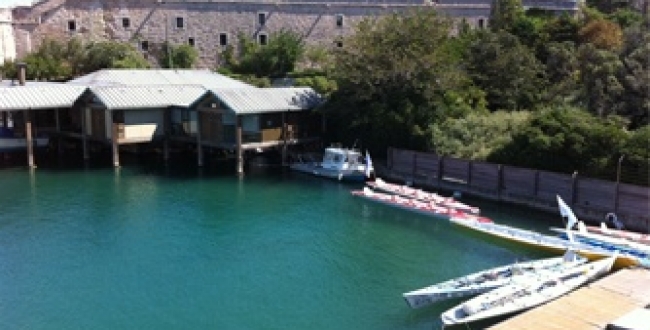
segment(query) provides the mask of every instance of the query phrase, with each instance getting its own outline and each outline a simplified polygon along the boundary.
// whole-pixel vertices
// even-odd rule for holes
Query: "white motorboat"
[[[316,161],[304,160],[300,158],[290,164],[290,169],[301,172],[342,181],[354,181],[363,182],[374,173],[374,170],[370,156],[366,153],[365,158],[359,150],[352,148],[343,148],[339,146],[333,146],[325,149],[322,161]]]
[[[541,271],[557,271],[574,267],[586,263],[587,259],[578,255],[573,250],[568,250],[563,256],[516,263],[497,267],[481,271],[465,276],[453,279],[403,294],[404,299],[411,308],[420,308],[436,302],[448,299],[466,297],[481,294],[503,286],[509,284],[524,280],[525,281],[527,276],[535,276]]]
[[[443,313],[441,319],[445,325],[463,324],[495,317],[508,315],[535,307],[556,299],[601,276],[608,273],[617,257],[616,252],[612,256],[582,265],[558,271],[539,272],[537,276],[527,277],[525,281],[510,284],[478,296],[456,306]]]

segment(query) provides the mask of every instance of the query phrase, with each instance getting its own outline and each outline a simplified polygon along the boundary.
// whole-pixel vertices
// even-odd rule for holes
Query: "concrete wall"
[[[14,33],[19,57],[38,46],[44,38],[66,39],[77,36],[85,40],[105,40],[130,41],[139,48],[145,40],[150,50],[167,40],[175,44],[189,43],[191,37],[200,54],[199,68],[214,68],[219,62],[219,53],[223,48],[220,44],[220,34],[226,34],[229,43],[235,43],[239,33],[256,38],[262,35],[269,35],[283,29],[288,29],[303,35],[307,43],[334,46],[337,39],[352,32],[356,23],[367,17],[374,17],[412,9],[434,9],[456,18],[465,18],[468,23],[478,27],[480,21],[487,26],[491,0],[443,0],[436,2],[425,0],[344,0],[324,1],[310,0],[302,1],[288,0],[268,1],[166,0],[161,3],[157,0],[49,0],[40,3],[31,8],[21,7],[13,10],[15,25]],[[564,0],[546,1],[562,8],[568,6],[577,9],[575,2]],[[258,23],[258,15],[262,13],[266,15],[266,22],[263,26]],[[184,26],[179,29],[176,25],[177,18],[182,18]],[[336,23],[339,15],[343,16],[343,25],[338,27]],[[128,19],[129,27],[123,27],[123,19]]]
[[[13,32],[13,27],[12,25],[13,19],[11,10],[6,8],[0,8],[0,61],[3,62],[6,60],[11,60],[15,59],[16,55],[16,46],[14,37]]]

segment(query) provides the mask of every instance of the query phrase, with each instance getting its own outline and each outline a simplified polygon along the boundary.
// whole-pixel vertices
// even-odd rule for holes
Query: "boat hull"
[[[442,314],[441,319],[445,325],[463,324],[508,315],[530,309],[558,298],[574,290],[588,282],[609,272],[616,258],[615,255],[591,263],[555,272],[549,272],[528,278],[527,281],[511,284],[479,296],[452,308]]]
[[[366,175],[364,171],[354,170],[339,170],[323,168],[323,167],[316,163],[296,163],[291,165],[290,164],[290,169],[295,171],[340,181],[353,182],[364,182],[366,179]]]
[[[481,294],[506,285],[517,282],[526,276],[531,276],[542,271],[546,271],[568,269],[586,263],[587,259],[583,257],[576,256],[573,252],[569,252],[566,256],[549,258],[500,266],[482,271],[403,294],[405,300],[411,308],[420,308],[439,301],[456,298],[466,297]]]
[[[561,253],[569,248],[573,249],[578,253],[591,260],[595,260],[610,256],[613,252],[608,250],[602,249],[577,242],[573,242],[554,236],[549,236],[526,230],[490,223],[485,223],[469,222],[461,218],[452,217],[450,221],[465,228],[485,234],[491,237],[541,250],[557,253]],[[650,268],[650,260],[640,258],[626,254],[619,254],[614,265],[615,269],[637,266]]]
[[[5,137],[0,137],[0,152],[9,152],[22,151],[27,149],[27,142],[25,138]],[[36,148],[40,148],[47,147],[48,143],[49,143],[49,139],[45,137],[33,138],[33,146]]]

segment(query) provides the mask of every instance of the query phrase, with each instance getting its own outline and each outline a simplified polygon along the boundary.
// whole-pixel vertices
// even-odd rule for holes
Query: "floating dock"
[[[489,328],[495,330],[528,329],[532,327],[536,329],[650,329],[650,310],[646,308],[650,305],[650,270],[641,268],[630,268],[620,270],[554,301],[508,319]]]

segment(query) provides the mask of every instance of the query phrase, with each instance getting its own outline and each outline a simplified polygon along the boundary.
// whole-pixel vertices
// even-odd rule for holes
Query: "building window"
[[[141,50],[144,51],[148,51],[149,47],[148,41],[144,40],[145,41],[141,41],[140,46]]]
[[[258,25],[260,26],[264,26],[266,24],[267,18],[267,13],[263,12],[259,12],[258,15]]]
[[[195,46],[195,39],[193,37],[189,37],[191,38],[188,38],[188,44],[193,47]]]
[[[336,27],[342,28],[344,23],[344,15],[342,14],[337,14],[336,17]]]
[[[184,18],[182,17],[176,17],[176,28],[181,29],[185,28],[184,27]]]
[[[268,41],[268,36],[265,34],[259,34],[258,37],[258,43],[261,45],[267,45]]]
[[[338,48],[342,48],[343,46],[343,42],[340,40],[339,40],[335,42],[336,47]]]
[[[222,46],[227,46],[228,44],[228,35],[225,33],[220,33],[219,38],[219,45]]]
[[[127,29],[130,28],[130,19],[125,17],[126,18],[122,18],[122,24],[123,28]]]
[[[484,28],[484,19],[480,19],[479,18],[478,23],[479,28],[482,28],[480,29]]]
[[[69,20],[68,23],[68,31],[71,32],[75,32],[77,30],[76,21],[74,20]]]

